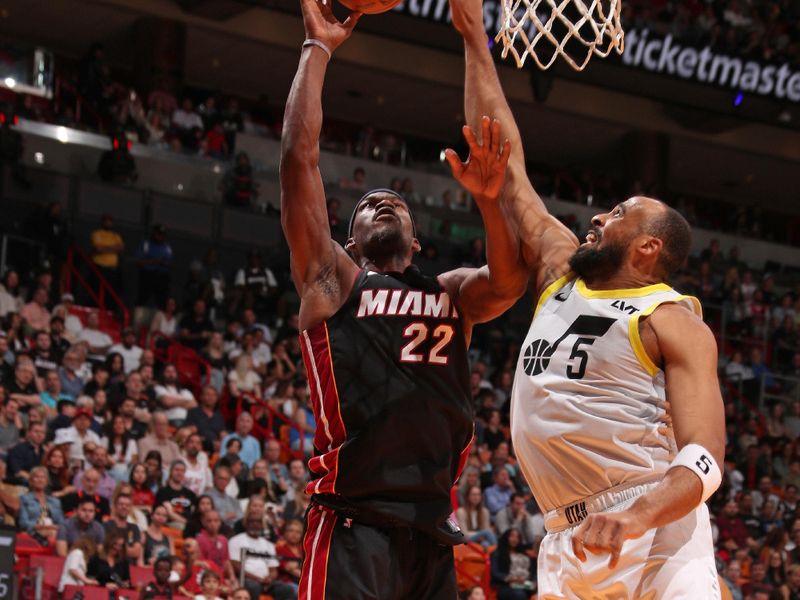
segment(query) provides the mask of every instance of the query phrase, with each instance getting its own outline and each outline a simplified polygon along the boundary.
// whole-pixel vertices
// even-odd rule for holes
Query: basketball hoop
[[[589,6],[581,0],[503,0],[503,18],[500,30],[495,39],[503,43],[503,59],[511,52],[520,69],[529,55],[542,70],[548,69],[560,54],[575,71],[582,71],[593,54],[605,57],[613,50],[622,55],[624,48],[624,32],[621,25],[621,0],[587,0]]]

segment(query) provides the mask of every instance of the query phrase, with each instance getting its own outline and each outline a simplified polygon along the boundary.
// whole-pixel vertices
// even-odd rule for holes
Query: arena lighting
[[[34,155],[34,161],[38,164],[44,164],[45,160],[45,155],[41,152],[35,152]]]
[[[10,77],[6,77],[4,80],[5,86],[11,89],[13,89],[16,85],[16,81],[14,78]]]
[[[56,138],[62,143],[67,143],[69,140],[69,134],[67,128],[62,126],[58,126],[56,130]]]
[[[733,103],[734,107],[739,107],[743,104],[744,97],[742,92],[739,92],[735,95]]]

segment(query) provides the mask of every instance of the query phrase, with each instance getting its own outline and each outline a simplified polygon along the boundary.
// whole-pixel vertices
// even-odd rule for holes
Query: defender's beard
[[[363,241],[361,248],[361,255],[373,262],[380,262],[386,259],[405,254],[407,250],[408,242],[403,234],[402,226],[398,226],[394,227],[382,227],[370,232],[369,236]]]
[[[624,259],[625,249],[623,245],[609,245],[599,249],[590,245],[579,247],[569,261],[570,268],[580,277],[588,283],[599,280],[608,279],[617,273],[621,267]]]

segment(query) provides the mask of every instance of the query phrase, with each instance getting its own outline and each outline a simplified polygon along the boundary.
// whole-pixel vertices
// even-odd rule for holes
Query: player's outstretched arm
[[[523,257],[533,279],[532,284],[538,292],[569,271],[568,261],[579,244],[574,234],[549,213],[527,176],[522,140],[517,126],[500,84],[489,48],[484,26],[482,0],[451,0],[451,9],[454,25],[464,38],[466,67],[465,84],[465,112],[467,124],[476,129],[483,115],[491,114],[502,123],[502,135],[511,141],[511,150],[507,182],[503,195],[503,201],[519,232]]]
[[[325,303],[325,293],[317,294],[318,288],[335,292],[338,287],[329,285],[342,277],[352,278],[353,274],[339,272],[358,269],[341,247],[331,239],[326,207],[324,187],[319,169],[319,139],[322,123],[321,95],[329,57],[327,51],[332,52],[349,37],[360,15],[354,12],[343,24],[331,13],[330,2],[323,4],[315,0],[302,0],[301,4],[307,40],[314,40],[320,45],[303,45],[299,66],[287,100],[281,148],[280,180],[281,184],[281,222],[290,248],[292,275],[299,294],[303,299],[315,294]]]
[[[504,184],[511,146],[508,139],[501,143],[501,123],[484,115],[480,123],[482,135],[480,143],[469,125],[462,129],[470,151],[467,161],[462,163],[456,152],[451,149],[446,150],[446,158],[457,181],[471,193],[481,213],[486,233],[487,265],[478,269],[461,268],[441,275],[439,280],[456,303],[462,315],[471,323],[482,323],[497,317],[511,307],[524,292],[528,281],[527,271],[521,261],[518,240],[512,230],[499,202],[500,195]]]
[[[717,346],[712,333],[701,319],[681,306],[670,304],[658,308],[643,325],[651,328],[654,343],[644,345],[654,364],[664,364],[667,398],[671,406],[671,417],[676,442],[681,452],[659,485],[643,495],[627,510],[616,513],[600,513],[589,516],[576,530],[573,536],[573,548],[579,558],[585,561],[585,550],[597,553],[611,553],[611,567],[617,563],[625,539],[637,538],[649,529],[658,528],[681,518],[694,509],[719,483],[719,467],[724,464],[725,431],[724,410],[717,375]]]

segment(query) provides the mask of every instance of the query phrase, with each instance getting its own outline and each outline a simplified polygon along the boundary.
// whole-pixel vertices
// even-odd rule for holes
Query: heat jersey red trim
[[[309,330],[304,331],[301,335],[301,349],[310,381],[312,407],[317,424],[314,440],[315,447],[321,454],[309,460],[309,468],[318,478],[309,483],[307,489],[309,493],[335,493],[335,483],[338,470],[338,461],[339,449],[346,439],[346,430],[341,414],[340,405],[333,364],[327,324],[323,322]]]
[[[332,537],[337,518],[336,514],[314,504],[308,511],[308,525],[303,544],[306,559],[303,564],[299,586],[298,600],[324,600],[326,594],[327,576],[327,570]]]

